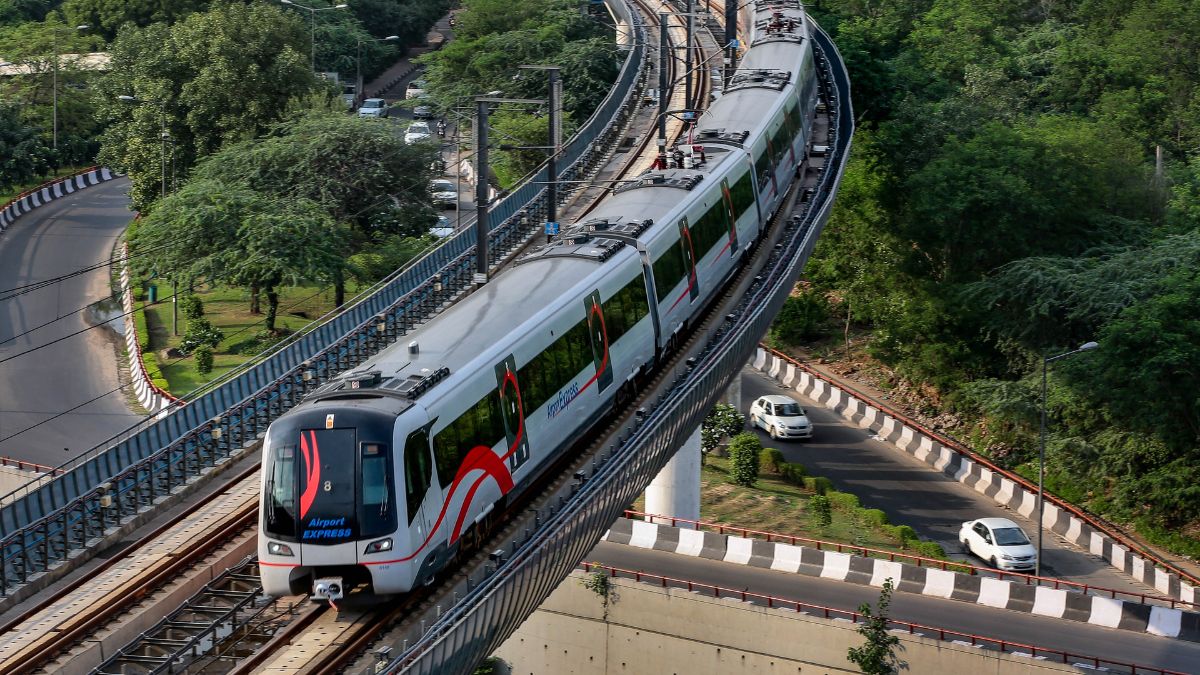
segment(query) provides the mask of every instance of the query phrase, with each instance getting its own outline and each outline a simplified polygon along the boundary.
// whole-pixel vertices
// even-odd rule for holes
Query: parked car
[[[458,192],[454,182],[444,179],[436,179],[431,182],[430,189],[433,201],[435,205],[445,208],[451,208],[457,205],[458,201]]]
[[[410,144],[430,139],[432,135],[428,123],[421,121],[414,121],[408,128],[405,134],[404,139],[405,143]]]
[[[389,110],[386,101],[380,98],[370,98],[364,100],[358,111],[358,117],[388,118],[389,114]]]
[[[752,424],[765,430],[774,439],[812,439],[813,427],[803,407],[795,400],[783,395],[768,395],[759,398],[752,403],[749,414]]]
[[[413,117],[417,119],[429,119],[433,117],[433,109],[431,105],[425,104],[418,105],[413,108]]]
[[[964,522],[960,529],[959,538],[960,542],[967,551],[986,561],[993,567],[1006,571],[1031,571],[1037,568],[1037,551],[1021,528],[1015,522],[1005,518],[983,518]]]

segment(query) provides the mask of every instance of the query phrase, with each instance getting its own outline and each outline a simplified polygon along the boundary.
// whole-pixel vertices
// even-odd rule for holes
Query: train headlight
[[[267,548],[269,554],[290,557],[294,555],[292,549],[287,545],[279,542],[269,541]]]
[[[392,550],[393,542],[392,538],[387,538],[370,543],[365,549],[364,554],[368,554],[388,551]]]

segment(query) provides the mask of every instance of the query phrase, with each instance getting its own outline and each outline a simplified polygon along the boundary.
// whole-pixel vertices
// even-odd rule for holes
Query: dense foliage
[[[1042,359],[1096,339],[1101,348],[1050,366],[1048,473],[1049,487],[1110,517],[1136,522],[1161,541],[1164,533],[1200,534],[1200,346],[1200,158],[1200,4],[1186,0],[991,0],[904,0],[888,3],[822,0],[813,12],[833,34],[852,71],[853,95],[860,128],[835,212],[809,267],[810,282],[835,304],[831,312],[870,330],[869,350],[904,378],[932,386],[971,426],[961,432],[1009,466],[1035,473]]]
[[[520,65],[560,65],[562,78],[564,140],[603,101],[619,71],[623,56],[616,48],[611,28],[582,12],[575,0],[538,0],[516,3],[506,0],[465,0],[457,22],[454,39],[441,50],[419,58],[427,67],[428,91],[439,109],[466,125],[473,112],[473,97],[491,92],[507,98],[546,99],[548,95],[547,75],[539,71],[522,71]],[[543,108],[535,111],[502,107],[492,119],[492,132],[497,144],[520,146],[546,146],[548,135],[548,116]],[[503,187],[509,187],[546,158],[545,150],[497,151],[495,169]]]

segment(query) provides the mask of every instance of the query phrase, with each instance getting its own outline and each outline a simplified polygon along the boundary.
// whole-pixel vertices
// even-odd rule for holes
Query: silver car
[[[421,141],[427,140],[431,138],[431,133],[428,123],[421,121],[414,121],[408,128],[404,137],[405,144],[412,144]]]
[[[369,98],[364,101],[358,112],[358,117],[363,118],[369,117],[378,118],[387,118],[389,115],[387,103],[384,99],[378,98]]]
[[[430,190],[434,204],[443,208],[452,208],[458,203],[458,192],[454,182],[443,179],[436,179],[431,181]]]

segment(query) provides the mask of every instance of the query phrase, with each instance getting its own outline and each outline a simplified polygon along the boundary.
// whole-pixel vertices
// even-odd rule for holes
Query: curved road
[[[120,335],[104,326],[49,344],[95,323],[93,313],[83,308],[110,297],[109,267],[103,267],[0,302],[0,455],[53,466],[97,445],[137,422],[142,417],[130,409],[125,391],[119,389],[118,355]],[[24,215],[0,236],[0,299],[12,295],[12,289],[50,279],[108,261],[117,238],[132,217],[127,196],[128,180],[121,178],[78,191]],[[16,355],[42,345],[49,346],[22,356]],[[122,321],[113,321],[107,326],[122,330]]]
[[[1192,673],[1200,672],[1200,644],[1145,634],[914,594],[898,592],[893,595],[889,614],[891,618],[925,625],[1122,662]],[[853,612],[863,603],[875,603],[880,595],[877,588],[660,551],[637,548],[602,541],[587,555],[586,560],[622,568],[749,591]]]
[[[911,525],[923,538],[938,542],[952,558],[984,567],[986,563],[962,553],[958,540],[959,527],[963,522],[982,517],[1003,517],[1016,521],[1036,542],[1036,528],[1033,521],[931,468],[911,455],[877,439],[872,432],[849,424],[837,414],[750,368],[744,368],[741,377],[741,412],[746,413],[754,399],[765,394],[785,394],[801,402],[815,426],[812,441],[774,441],[762,430],[754,429],[766,447],[780,448],[788,462],[802,463],[812,475],[829,477],[836,489],[857,495],[864,507],[882,509],[893,523]],[[1044,535],[1043,575],[1125,591],[1161,595],[1158,591],[1119,572],[1101,558],[1067,543],[1050,531]]]

